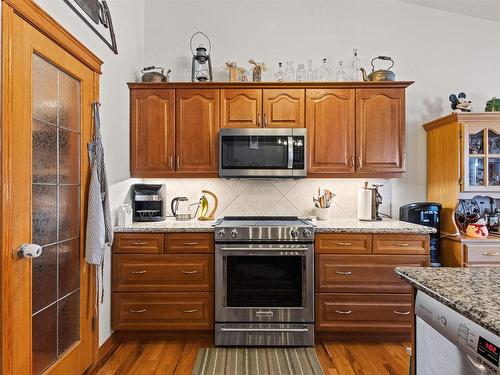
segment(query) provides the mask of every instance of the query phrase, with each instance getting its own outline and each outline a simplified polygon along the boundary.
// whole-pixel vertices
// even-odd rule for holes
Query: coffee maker
[[[152,222],[163,221],[165,218],[164,213],[163,200],[161,199],[160,192],[162,185],[142,184],[134,184],[132,187],[133,219],[136,222]]]

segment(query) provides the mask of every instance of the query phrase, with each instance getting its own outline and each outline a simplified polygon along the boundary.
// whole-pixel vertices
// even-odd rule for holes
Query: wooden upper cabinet
[[[275,127],[290,128],[295,127],[299,128],[305,126],[304,122],[305,98],[304,89],[263,89],[263,111],[264,115],[263,124],[264,127]]]
[[[218,140],[219,118],[219,90],[215,89],[197,89],[179,89],[176,94],[176,171],[179,173],[218,173]]]
[[[306,91],[306,124],[308,131],[309,148],[308,173],[312,175],[325,175],[335,173],[354,173],[355,141],[355,89],[311,89]]]
[[[399,173],[404,172],[404,152],[405,146],[404,142],[405,130],[405,94],[404,89],[363,89],[356,89],[356,136],[357,172],[378,173]]]
[[[258,89],[225,89],[221,91],[221,128],[250,128],[261,127],[262,123],[262,90]]]
[[[131,90],[131,113],[130,168],[132,177],[160,177],[174,171],[175,135],[175,89],[149,89],[147,90]]]

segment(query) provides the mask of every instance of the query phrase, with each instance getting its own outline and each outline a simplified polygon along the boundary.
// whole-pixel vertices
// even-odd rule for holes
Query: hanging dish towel
[[[104,158],[104,152],[100,130],[99,103],[93,103],[93,111],[95,132],[93,142],[89,143],[88,147],[91,169],[88,203],[88,210],[86,234],[86,243],[85,254],[86,260],[89,264],[98,265],[102,268],[105,248],[112,245],[113,237],[113,232],[111,219],[108,186]]]

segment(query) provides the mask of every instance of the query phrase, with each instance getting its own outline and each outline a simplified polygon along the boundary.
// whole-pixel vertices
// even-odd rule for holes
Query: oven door
[[[294,178],[305,177],[306,173],[305,164],[306,129],[289,129],[283,128],[281,129],[220,129],[219,134],[219,177],[287,177]]]
[[[314,322],[314,316],[313,299],[314,301],[313,244],[216,244],[216,277],[215,300],[216,304],[215,317],[217,322]]]

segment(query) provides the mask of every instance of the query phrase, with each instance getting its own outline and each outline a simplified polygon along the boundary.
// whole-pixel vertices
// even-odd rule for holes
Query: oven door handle
[[[288,169],[292,169],[293,167],[294,149],[293,144],[293,137],[289,136],[288,139],[288,163],[287,167]]]
[[[297,248],[276,248],[268,247],[264,248],[264,247],[259,248],[241,247],[221,247],[220,250],[223,251],[246,251],[244,252],[252,251],[256,252],[261,251],[270,251],[282,253],[304,252],[310,251],[309,250],[309,249],[305,247]]]
[[[281,329],[275,328],[227,328],[223,327],[219,329],[223,332],[309,332],[308,328],[285,328]]]

